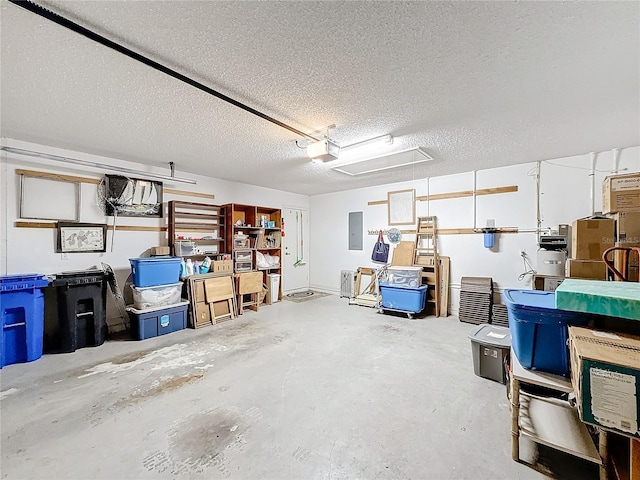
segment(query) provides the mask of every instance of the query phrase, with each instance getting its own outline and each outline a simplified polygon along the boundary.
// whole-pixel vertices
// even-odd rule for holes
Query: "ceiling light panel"
[[[362,175],[379,171],[409,166],[418,164],[433,160],[433,159],[425,150],[420,147],[416,147],[405,150],[378,156],[352,163],[332,167],[333,170],[352,176]]]
[[[341,147],[340,151],[339,160],[354,161],[358,161],[361,159],[369,158],[379,153],[380,149],[384,149],[393,143],[393,137],[389,134]]]

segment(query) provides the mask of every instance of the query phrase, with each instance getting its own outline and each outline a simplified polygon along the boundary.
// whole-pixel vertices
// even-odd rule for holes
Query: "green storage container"
[[[572,279],[565,279],[556,290],[556,308],[563,310],[603,315],[640,321],[640,283],[622,282],[613,282],[594,280]]]

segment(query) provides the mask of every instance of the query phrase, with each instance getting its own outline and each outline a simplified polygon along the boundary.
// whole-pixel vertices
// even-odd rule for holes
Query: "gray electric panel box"
[[[363,250],[363,212],[349,212],[349,250]]]

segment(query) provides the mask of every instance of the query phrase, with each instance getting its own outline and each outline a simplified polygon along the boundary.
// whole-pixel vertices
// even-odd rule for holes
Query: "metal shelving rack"
[[[512,456],[515,461],[520,462],[520,435],[525,436],[535,442],[578,457],[600,465],[600,479],[606,480],[606,471],[602,457],[606,451],[606,435],[599,434],[599,452],[585,424],[580,421],[577,409],[566,400],[554,397],[543,397],[527,392],[527,385],[542,387],[557,393],[559,398],[562,394],[569,394],[574,391],[570,379],[557,375],[525,369],[520,363],[512,349],[511,353],[510,392],[512,430]]]

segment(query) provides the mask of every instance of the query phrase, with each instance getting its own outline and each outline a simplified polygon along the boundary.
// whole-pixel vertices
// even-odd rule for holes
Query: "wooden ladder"
[[[430,216],[426,217],[418,217],[414,263],[417,265],[428,265],[434,262],[437,264],[437,256],[438,258],[437,247],[436,218],[435,216]]]
[[[422,267],[423,284],[428,285],[428,290],[427,303],[433,304],[433,311],[435,316],[440,316],[441,306],[440,264],[437,249],[436,216],[427,216],[425,217],[418,217],[416,236],[414,265]]]

